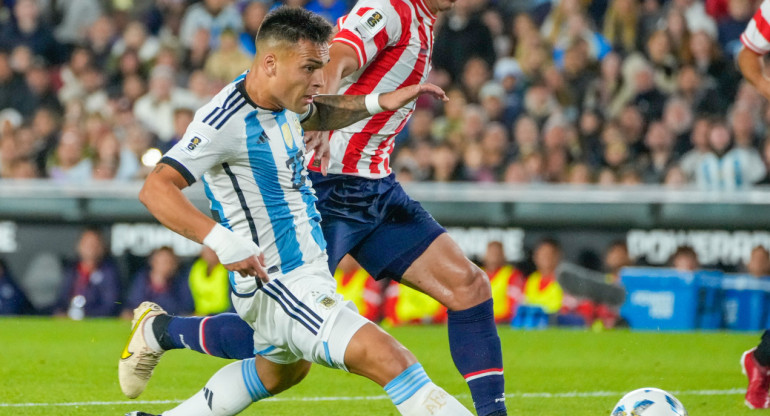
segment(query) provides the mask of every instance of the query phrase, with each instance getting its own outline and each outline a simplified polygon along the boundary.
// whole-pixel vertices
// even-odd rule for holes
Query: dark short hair
[[[319,45],[328,41],[332,32],[332,27],[324,18],[319,15],[302,8],[283,6],[268,14],[261,25],[256,38],[257,42],[269,39],[296,43],[303,39]]]

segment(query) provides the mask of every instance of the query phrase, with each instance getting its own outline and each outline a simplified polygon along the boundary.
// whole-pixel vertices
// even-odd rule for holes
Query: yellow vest
[[[494,307],[494,315],[496,320],[509,319],[512,313],[513,301],[509,296],[509,286],[516,271],[512,265],[506,265],[499,269],[494,275],[490,277],[490,282]]]
[[[366,316],[371,312],[365,300],[366,285],[369,278],[368,272],[362,268],[359,268],[347,282],[343,281],[344,275],[343,271],[338,268],[335,272],[334,277],[337,282],[337,290],[345,299],[353,302],[361,315]]]
[[[230,307],[230,290],[228,272],[226,268],[220,264],[214,267],[210,275],[207,274],[208,265],[203,259],[199,259],[194,262],[191,268],[189,275],[189,285],[195,304],[195,313],[198,315],[209,315],[227,311]]]
[[[546,313],[551,314],[558,312],[561,308],[563,299],[563,290],[555,279],[543,289],[540,288],[542,277],[539,272],[533,272],[526,281],[524,292],[527,305],[534,305],[542,307]]]
[[[439,302],[427,295],[404,285],[397,285],[398,295],[394,310],[395,317],[399,323],[406,323],[418,321],[424,323],[433,323],[435,319],[445,313],[445,307]],[[388,323],[393,324],[393,322]]]

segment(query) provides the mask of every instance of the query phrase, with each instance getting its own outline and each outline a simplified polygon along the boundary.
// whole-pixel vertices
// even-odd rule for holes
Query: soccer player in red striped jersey
[[[742,74],[766,99],[770,99],[770,80],[765,76],[763,58],[770,50],[770,0],[764,0],[740,37],[744,46],[738,55],[738,65]],[[770,408],[770,397],[768,393],[770,389],[770,331],[765,330],[758,346],[743,353],[740,362],[743,372],[748,377],[748,385],[745,397],[745,404],[751,409]]]
[[[468,383],[478,416],[506,416],[502,353],[495,325],[489,280],[485,273],[466,258],[458,246],[425,210],[405,193],[391,171],[390,158],[396,136],[405,125],[414,108],[413,104],[395,111],[383,112],[330,134],[328,176],[310,173],[318,196],[324,234],[329,242],[329,263],[332,271],[345,253],[350,253],[375,279],[390,278],[426,293],[447,307],[450,348],[455,365]],[[438,14],[452,8],[455,0],[359,0],[350,13],[337,21],[338,31],[330,47],[330,64],[324,69],[327,76],[326,92],[342,94],[374,94],[391,90],[399,86],[426,80],[430,71],[434,36],[433,28]]]
[[[404,192],[390,168],[390,159],[395,137],[405,125],[414,108],[414,104],[392,111],[379,111],[378,93],[425,81],[430,71],[433,46],[433,28],[438,14],[451,8],[456,0],[360,0],[348,15],[338,21],[338,32],[329,48],[330,62],[324,69],[326,84],[324,93],[351,94],[368,94],[367,105],[373,116],[345,128],[331,132],[328,143],[311,134],[307,147],[316,149],[316,160],[312,162],[310,176],[318,198],[316,205],[322,216],[321,228],[328,243],[329,268],[333,272],[344,255],[349,253],[376,279],[390,278],[426,293],[448,307],[448,328],[450,348],[454,363],[468,384],[478,416],[506,416],[502,352],[496,328],[489,280],[485,273],[467,259],[459,247],[424,208]],[[188,348],[225,358],[238,358],[251,352],[250,335],[240,333],[249,330],[237,317],[224,314],[204,321],[199,318],[154,319],[152,326],[161,349]]]

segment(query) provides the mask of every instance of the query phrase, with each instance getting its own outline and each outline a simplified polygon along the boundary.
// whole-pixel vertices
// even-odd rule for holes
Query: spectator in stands
[[[634,265],[633,259],[629,255],[627,244],[621,240],[610,242],[605,251],[604,258],[603,260],[605,272],[607,273],[607,283],[620,284],[620,272],[622,268]]]
[[[622,57],[617,53],[613,52],[609,52],[600,62],[599,76],[593,79],[588,86],[585,95],[582,105],[584,109],[591,109],[601,113],[604,118],[613,118],[620,110],[621,106],[619,93],[623,90],[623,78],[621,74]]]
[[[62,63],[66,57],[65,51],[52,35],[52,29],[42,18],[37,0],[17,0],[13,7],[13,18],[0,29],[0,48],[9,51],[21,45],[27,46],[31,51],[33,55],[44,57],[53,65]]]
[[[147,28],[142,22],[136,21],[132,21],[127,24],[120,37],[113,44],[111,51],[112,57],[120,57],[129,52],[134,53],[139,62],[143,65],[147,65],[156,58],[161,48],[161,43],[156,37],[147,32]]]
[[[626,54],[638,49],[637,44],[637,36],[639,28],[640,6],[639,2],[632,0],[611,0],[604,18],[604,26],[603,33],[614,50]]]
[[[235,32],[228,29],[220,33],[219,49],[211,53],[206,60],[204,67],[204,71],[210,80],[217,82],[217,85],[222,86],[230,82],[250,67],[252,59],[239,49]]]
[[[24,293],[16,283],[6,263],[0,258],[0,315],[18,315],[31,312],[31,306]]]
[[[737,146],[730,150],[730,146],[732,138],[730,132],[724,122],[719,122],[712,125],[709,135],[709,141],[712,153],[704,157],[696,174],[696,183],[701,187],[707,189],[726,189],[730,190],[748,187],[764,178],[766,172],[764,163],[756,149]]]
[[[668,95],[674,92],[676,88],[677,74],[679,63],[672,52],[671,44],[667,33],[663,30],[658,30],[651,35],[651,37],[646,40],[645,55],[652,67],[654,72],[654,82],[657,89],[664,94]]]
[[[665,103],[662,121],[667,130],[673,135],[673,152],[677,157],[682,155],[691,148],[690,137],[693,126],[694,116],[691,108],[687,102],[682,98],[678,96],[670,96]]]
[[[250,1],[245,7],[242,14],[243,25],[243,29],[238,35],[239,44],[242,51],[252,57],[256,54],[256,48],[255,41],[258,30],[268,11],[269,6],[266,2],[260,1]]]
[[[10,64],[10,58],[8,53],[0,49],[0,109],[13,108],[23,115],[30,115],[34,110],[35,101],[31,95],[23,76],[14,72]]]
[[[680,65],[685,64],[689,64],[693,61],[689,45],[691,34],[684,15],[680,9],[671,6],[666,13],[665,18],[665,31],[671,43],[671,49],[672,53]]]
[[[526,305],[540,306],[548,315],[556,314],[562,309],[564,296],[563,290],[556,279],[556,269],[561,261],[561,257],[562,253],[560,244],[554,239],[547,238],[540,241],[533,250],[532,259],[535,266],[536,270],[529,275],[524,286],[524,296]]]
[[[53,10],[56,27],[54,34],[59,42],[70,46],[79,44],[83,44],[86,38],[88,29],[103,13],[99,0],[69,0],[67,1],[56,1]]]
[[[728,120],[731,133],[733,138],[734,148],[741,148],[752,151],[752,153],[757,152],[757,145],[760,141],[757,129],[759,118],[759,111],[755,108],[751,108],[746,105],[739,102],[733,105],[728,114]]]
[[[460,173],[458,156],[451,146],[446,143],[440,143],[432,147],[431,164],[431,173],[428,180],[439,182],[449,182],[458,180],[460,177]],[[474,177],[473,180],[479,181],[483,181],[483,179]],[[493,178],[484,177],[489,181],[493,181]]]
[[[220,34],[226,29],[230,29],[236,32],[240,31],[242,27],[241,15],[232,3],[226,0],[204,0],[188,7],[182,19],[179,35],[179,39],[186,48],[191,48],[194,44],[194,35],[200,29],[204,29],[210,34],[209,45],[212,49],[217,49]]]
[[[745,265],[746,272],[752,276],[758,278],[765,278],[770,277],[770,253],[767,248],[761,245],[757,245],[751,250],[749,258]]]
[[[693,62],[696,70],[703,76],[710,78],[715,83],[720,99],[726,102],[730,102],[735,97],[740,77],[732,63],[724,59],[724,57],[713,37],[704,31],[694,31],[690,41],[690,48],[693,58]]]
[[[220,263],[214,251],[207,246],[203,246],[198,257],[191,266],[188,277],[188,283],[195,307],[195,314],[201,316],[218,314],[226,311],[231,310],[229,273],[225,267]]]
[[[134,277],[128,293],[122,314],[124,318],[132,317],[132,310],[144,301],[150,301],[158,304],[170,314],[175,315],[183,315],[193,313],[195,305],[188,282],[187,274],[180,269],[179,260],[172,248],[165,246],[153,251],[148,260],[148,266],[137,273]]]
[[[66,107],[70,102],[76,100],[84,95],[82,76],[92,64],[92,55],[90,51],[83,47],[76,47],[71,54],[69,60],[59,69],[58,78],[61,85],[58,91],[58,97],[61,103]]]
[[[100,317],[117,315],[121,295],[120,276],[114,260],[108,255],[108,251],[101,232],[94,228],[88,228],[81,233],[76,249],[77,259],[65,266],[59,297],[54,313],[58,315],[65,315],[77,320],[86,317]]]
[[[520,116],[513,125],[513,131],[514,145],[512,151],[512,155],[517,159],[522,160],[532,154],[537,152],[540,146],[540,132],[539,127],[533,118],[525,114]]]
[[[59,114],[63,110],[62,106],[57,97],[52,84],[50,72],[41,58],[36,58],[31,64],[29,68],[25,73],[25,79],[29,93],[34,101],[33,107],[36,113],[42,108],[51,109]]]
[[[444,23],[440,27],[435,35],[433,54],[433,66],[437,69],[445,71],[454,82],[460,81],[466,63],[470,61],[472,57],[477,57],[486,63],[486,68],[491,68],[496,59],[492,36],[489,30],[483,23],[474,8],[474,3],[469,0],[459,0],[451,10],[442,17]]]
[[[116,22],[110,15],[103,15],[96,20],[87,30],[85,45],[93,54],[93,64],[101,71],[105,71],[113,57],[113,46],[116,40]]]
[[[492,241],[487,244],[487,248],[483,260],[482,268],[489,278],[492,290],[492,295],[494,303],[494,313],[496,323],[509,323],[517,306],[521,302],[523,297],[524,277],[521,271],[520,271],[507,261],[504,250],[503,244],[499,241]]]
[[[686,100],[694,114],[699,115],[707,115],[722,116],[726,111],[730,101],[720,99],[713,82],[704,82],[702,77],[697,71],[693,65],[686,65],[680,68],[678,79],[677,95]]]
[[[55,180],[63,182],[80,183],[88,182],[92,177],[92,160],[86,154],[86,147],[85,138],[79,128],[75,126],[69,126],[64,128],[52,157],[48,162],[47,168],[48,176]]]
[[[675,162],[675,157],[673,153],[674,139],[672,132],[666,126],[663,122],[656,121],[651,123],[645,136],[645,142],[648,152],[640,159],[639,168],[641,169],[642,181],[649,184],[662,184],[666,172]]]
[[[697,254],[693,248],[689,246],[679,246],[669,259],[668,264],[671,267],[679,271],[695,271],[699,269],[700,265]]]
[[[134,112],[137,119],[141,124],[157,137],[160,142],[167,143],[172,139],[174,134],[173,113],[175,108],[193,106],[196,100],[190,92],[175,85],[175,73],[173,69],[167,66],[156,66],[151,72],[149,84],[149,91],[134,103]]]

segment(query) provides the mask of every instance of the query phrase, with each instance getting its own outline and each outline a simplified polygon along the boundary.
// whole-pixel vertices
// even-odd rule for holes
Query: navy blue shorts
[[[427,248],[438,236],[446,231],[419,203],[408,196],[393,175],[380,179],[370,179],[347,175],[329,175],[325,177],[311,170],[309,174],[318,197],[317,207],[322,217],[321,225],[326,242],[330,269],[332,273],[344,255],[350,253],[368,273],[376,279],[390,278],[399,281],[404,272]]]

